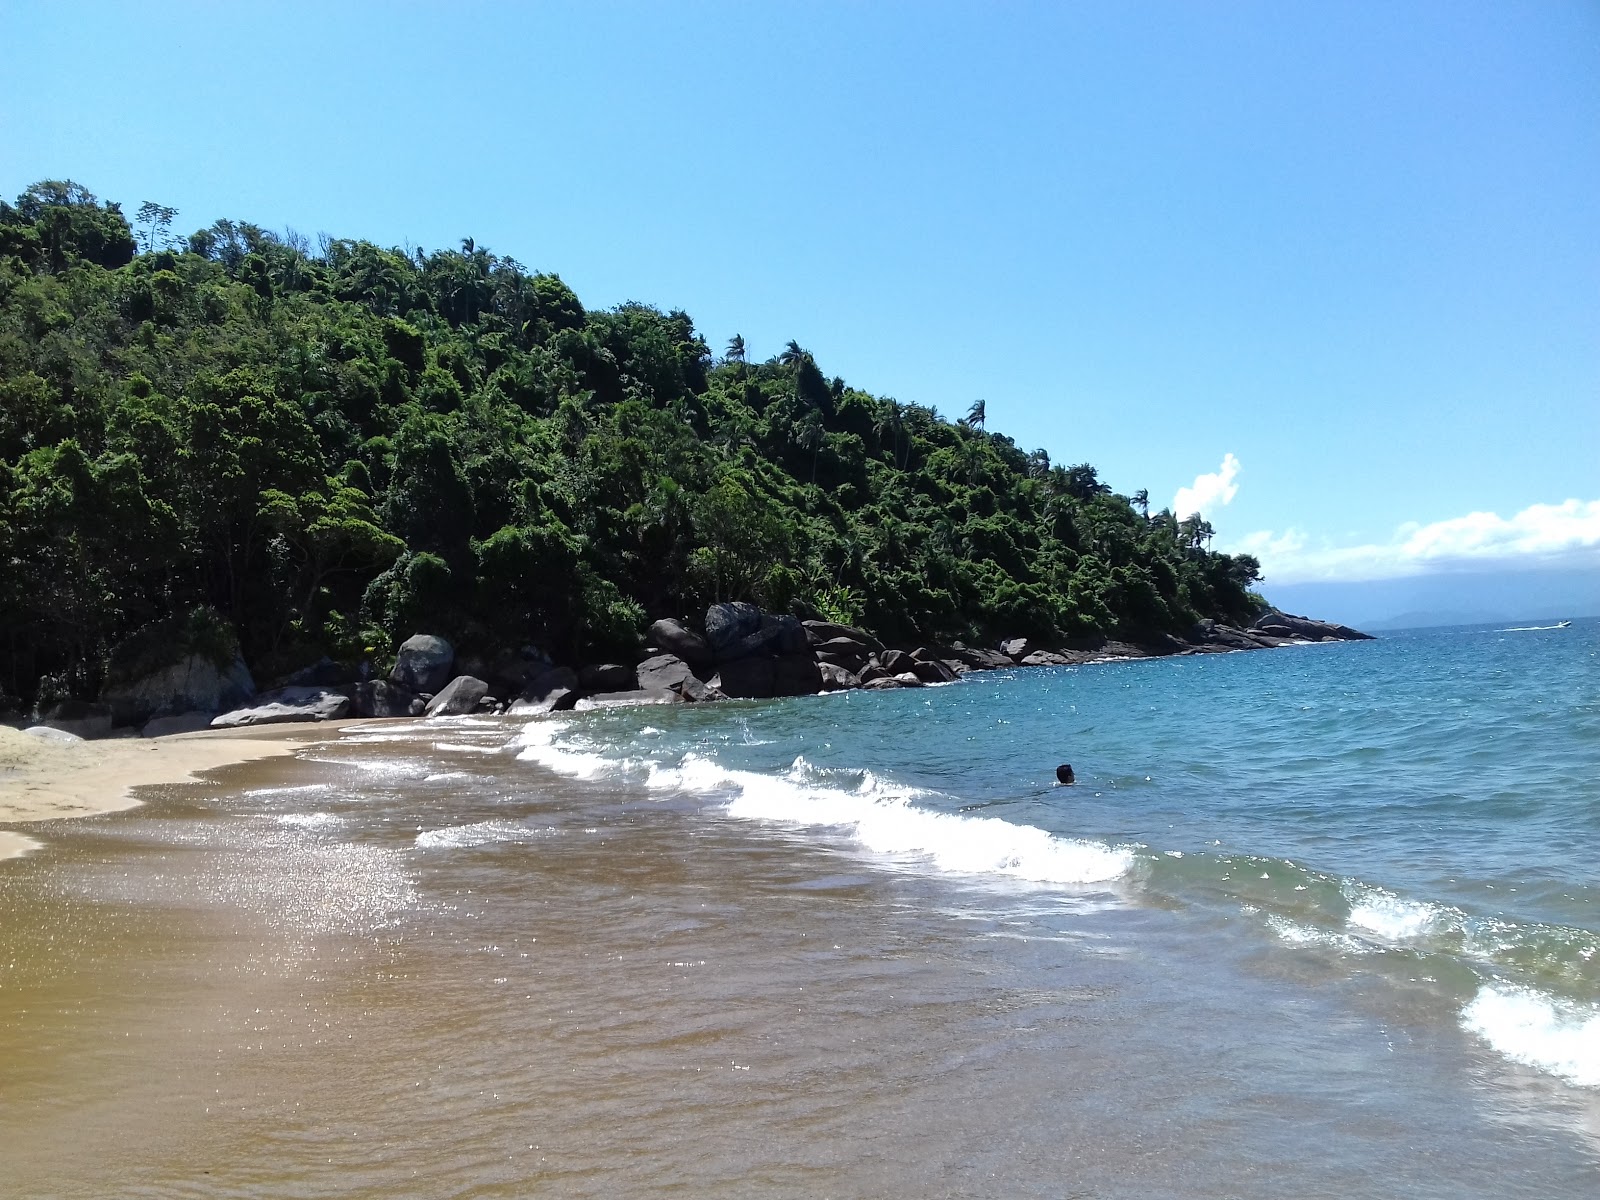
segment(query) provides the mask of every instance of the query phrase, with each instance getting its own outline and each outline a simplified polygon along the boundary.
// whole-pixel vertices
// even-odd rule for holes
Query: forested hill
[[[635,651],[649,620],[733,598],[864,626],[890,643],[1028,635],[1049,639],[1188,631],[1201,616],[1242,624],[1259,610],[1254,559],[1208,552],[1209,527],[1110,492],[1089,465],[1061,466],[986,428],[981,400],[962,420],[850,388],[793,341],[773,359],[748,361],[740,338],[714,353],[684,313],[635,304],[590,312],[561,280],[474,245],[426,254],[340,239],[317,243],[224,220],[181,239],[171,210],[146,203],[132,220],[73,183],[40,183],[0,210],[0,684],[12,703],[95,693],[110,649],[151,621],[208,605],[231,619],[258,678],[268,679],[327,654],[341,661],[383,656],[415,629],[444,633],[464,646],[540,644],[562,660]]]

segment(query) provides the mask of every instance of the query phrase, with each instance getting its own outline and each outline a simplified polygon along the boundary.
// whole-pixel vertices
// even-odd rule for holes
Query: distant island
[[[42,182],[0,209],[0,707],[19,712],[92,701],[170,658],[163,640],[208,647],[224,674],[236,663],[255,681],[388,675],[401,642],[419,631],[449,639],[454,653],[486,661],[511,649],[543,664],[638,663],[659,620],[692,619],[724,601],[858,631],[882,646],[1091,647],[1105,641],[1171,647],[1215,627],[1246,628],[1265,612],[1256,559],[1210,551],[1211,526],[1112,492],[1088,464],[1063,465],[988,428],[981,398],[958,418],[849,387],[796,342],[757,362],[737,336],[714,354],[687,314],[633,303],[591,312],[562,281],[474,244],[428,253],[341,239],[308,239],[226,219],[180,238],[172,209],[146,202],[133,220],[73,182]]]

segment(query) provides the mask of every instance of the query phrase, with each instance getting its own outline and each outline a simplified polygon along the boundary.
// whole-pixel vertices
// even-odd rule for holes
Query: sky
[[[184,231],[224,218],[431,249],[466,238],[566,279],[590,308],[637,300],[689,312],[714,348],[740,332],[757,358],[797,338],[830,377],[956,416],[983,397],[990,427],[1063,463],[1092,462],[1114,488],[1205,514],[1221,548],[1258,554],[1272,587],[1527,572],[1591,573],[1600,591],[1600,3],[1377,2],[869,3],[271,4],[95,4],[9,0],[0,9],[0,193],[15,194],[37,179],[71,177],[131,212],[145,199],[178,207]]]

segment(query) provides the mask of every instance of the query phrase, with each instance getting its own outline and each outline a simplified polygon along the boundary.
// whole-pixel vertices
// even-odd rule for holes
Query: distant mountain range
[[[1338,621],[1366,631],[1458,625],[1528,623],[1600,616],[1600,566],[1581,569],[1446,573],[1376,581],[1283,584],[1263,583],[1261,590],[1270,601],[1283,610]]]

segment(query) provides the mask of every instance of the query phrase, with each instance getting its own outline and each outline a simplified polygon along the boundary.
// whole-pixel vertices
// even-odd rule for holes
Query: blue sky
[[[848,382],[955,415],[984,397],[991,427],[1067,462],[1090,460],[1119,491],[1147,487],[1158,506],[1187,486],[1228,546],[1260,552],[1273,582],[1600,562],[1600,4],[1577,0],[1505,3],[726,4],[102,5],[9,1],[0,11],[0,191],[15,194],[36,178],[70,176],[130,211],[146,198],[179,207],[184,230],[224,217],[434,248],[466,237],[568,280],[591,307],[635,299],[688,310],[714,346],[738,331],[762,357],[794,337]]]

